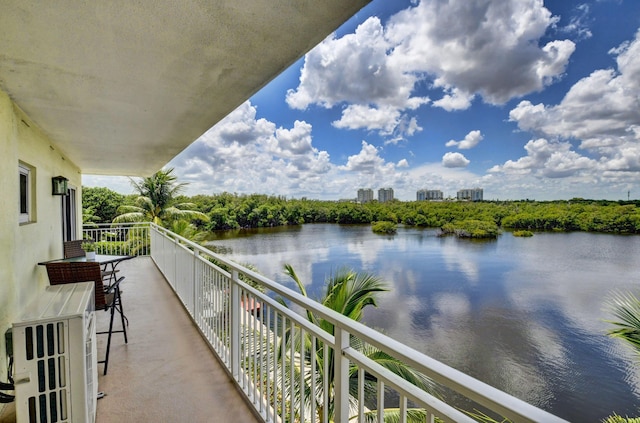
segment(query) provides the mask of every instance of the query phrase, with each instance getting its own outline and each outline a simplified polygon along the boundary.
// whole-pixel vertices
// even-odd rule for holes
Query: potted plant
[[[81,248],[85,251],[85,255],[87,260],[95,260],[95,256],[96,254],[95,249],[96,247],[94,242],[90,241],[86,241],[82,243]]]

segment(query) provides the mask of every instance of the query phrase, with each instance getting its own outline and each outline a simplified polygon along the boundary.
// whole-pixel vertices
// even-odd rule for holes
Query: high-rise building
[[[443,195],[442,191],[438,190],[430,190],[422,189],[417,191],[417,201],[439,201],[443,200]]]
[[[475,188],[473,189],[462,189],[457,192],[457,200],[476,201],[483,201],[483,189],[479,188]]]
[[[368,202],[373,201],[374,197],[373,196],[374,194],[372,189],[368,188],[359,188],[357,194],[357,202],[362,204]]]
[[[378,191],[378,201],[382,203],[383,202],[385,202],[390,201],[394,199],[394,193],[392,188],[380,188]]]

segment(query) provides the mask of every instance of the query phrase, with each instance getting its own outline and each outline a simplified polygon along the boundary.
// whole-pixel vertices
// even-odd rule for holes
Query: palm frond
[[[177,220],[172,222],[170,229],[172,232],[182,237],[194,242],[199,243],[206,239],[207,233],[203,231],[198,230],[198,228],[194,225],[188,221],[184,220]]]
[[[640,359],[640,300],[631,293],[624,294],[620,293],[613,296],[609,303],[610,312],[619,320],[607,320],[607,322],[612,324],[617,327],[608,331],[608,335],[622,340],[632,347]]]
[[[197,206],[195,203],[187,202],[183,203],[179,203],[173,204],[173,206],[179,209],[186,210],[192,210],[196,208]]]
[[[376,276],[363,272],[356,272],[350,269],[343,268],[338,270],[335,276],[331,277],[327,284],[327,290],[323,304],[328,307],[352,319],[357,321],[361,320],[363,310],[366,306],[371,305],[376,306],[376,300],[377,294],[388,290],[382,279]]]
[[[616,414],[607,417],[606,419],[602,420],[602,423],[640,423],[640,417],[623,417]]]
[[[426,422],[428,417],[431,415],[424,409],[415,408],[407,410],[407,416],[406,423],[422,423]],[[401,423],[401,416],[400,409],[396,408],[386,408],[384,411],[384,423]],[[365,412],[364,419],[366,423],[379,423],[379,418],[377,410],[373,410],[371,411]],[[358,416],[350,417],[350,421],[354,421]],[[436,418],[435,421],[440,423],[440,419]]]
[[[509,418],[503,417],[499,420],[492,417],[481,411],[475,409],[472,412],[463,410],[464,412],[475,420],[482,423],[513,423]]]
[[[304,284],[301,282],[294,269],[289,263],[284,265],[285,270],[285,274],[292,278],[296,284],[300,292],[303,296],[308,297]],[[307,319],[311,322],[317,325],[318,323],[316,318],[311,311],[307,311]],[[286,304],[283,299],[280,303],[286,306]]]
[[[205,222],[209,222],[209,217],[205,214],[198,211],[182,209],[172,206],[164,209],[164,217],[168,220],[177,220],[184,219],[193,220],[197,219]]]
[[[122,205],[117,208],[117,213],[120,214],[130,213],[135,212],[143,213],[147,210],[138,206],[130,205]]]
[[[143,213],[136,211],[134,212],[130,212],[121,214],[117,216],[113,219],[113,223],[118,223],[137,222],[146,221],[144,213]]]
[[[411,367],[401,361],[378,349],[371,346],[363,347],[363,353],[370,359],[377,363],[377,364],[398,375],[410,383],[431,394],[439,397],[439,392],[437,384],[430,378],[416,371]]]

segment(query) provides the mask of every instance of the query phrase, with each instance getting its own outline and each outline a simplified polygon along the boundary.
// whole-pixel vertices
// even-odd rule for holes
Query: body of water
[[[320,298],[326,278],[342,266],[379,275],[388,283],[390,291],[381,295],[378,307],[367,310],[364,323],[430,356],[485,382],[570,421],[598,421],[614,413],[640,417],[640,363],[629,349],[620,342],[605,335],[612,326],[604,321],[612,318],[607,309],[607,302],[615,292],[640,292],[640,237],[583,233],[539,233],[530,238],[518,238],[504,232],[496,241],[473,241],[437,236],[433,229],[400,228],[395,236],[383,236],[372,233],[370,226],[318,224],[283,228],[247,230],[215,234],[208,246],[238,262],[252,264],[265,276],[295,289],[295,285],[284,275],[283,264],[291,263],[302,281],[306,281],[309,297]]]

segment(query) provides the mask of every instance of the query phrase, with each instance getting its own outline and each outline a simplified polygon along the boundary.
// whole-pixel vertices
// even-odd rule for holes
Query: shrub
[[[395,234],[397,231],[397,226],[394,222],[388,221],[378,221],[372,223],[372,230],[374,233],[389,234]]]
[[[518,237],[531,237],[533,236],[533,232],[526,230],[519,230],[513,232],[513,236]]]
[[[477,220],[470,219],[470,220],[457,221],[445,224],[441,228],[442,234],[454,234],[460,238],[474,238],[478,239],[487,238],[497,238],[499,231],[497,224],[493,221]]]

